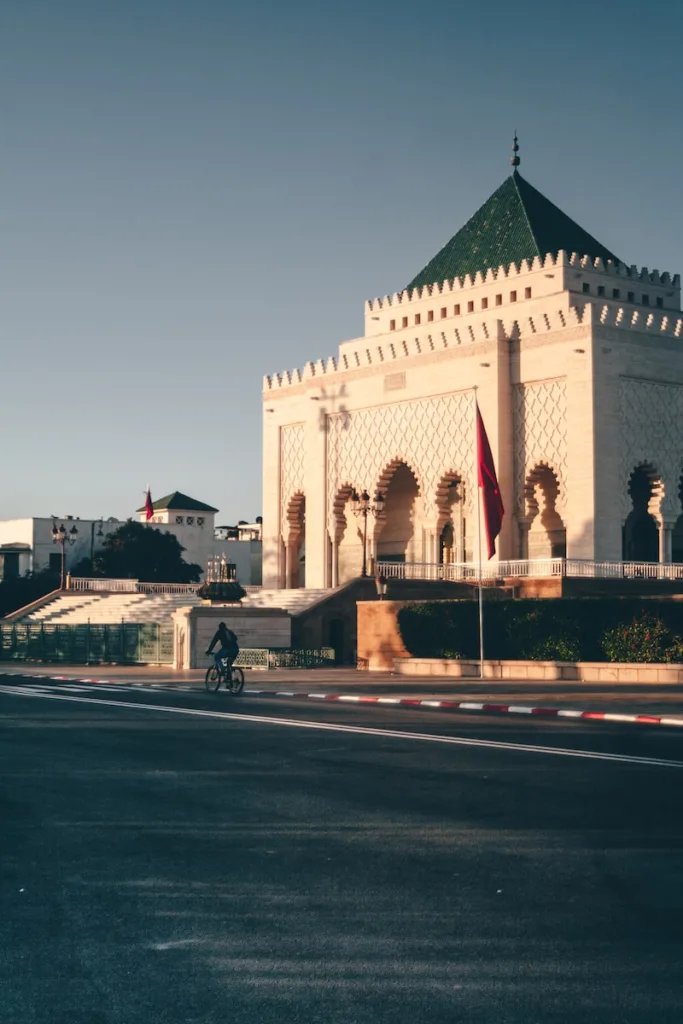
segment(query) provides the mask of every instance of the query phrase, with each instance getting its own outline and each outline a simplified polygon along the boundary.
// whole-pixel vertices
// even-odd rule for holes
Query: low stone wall
[[[531,661],[491,661],[484,661],[484,679],[526,681],[577,681],[589,683],[624,684],[633,683],[674,684],[683,683],[683,665],[632,663],[594,663],[582,662],[574,663]],[[480,679],[480,666],[479,661],[423,658],[397,657],[393,661],[394,670],[401,675],[410,676],[470,679]]]
[[[291,644],[291,618],[288,612],[279,609],[259,608],[243,608],[238,605],[204,605],[179,608],[173,615],[174,631],[174,658],[173,667],[177,669],[190,669],[208,666],[209,660],[204,654],[217,628],[222,620],[237,635],[241,648],[268,648],[275,647],[288,648]]]

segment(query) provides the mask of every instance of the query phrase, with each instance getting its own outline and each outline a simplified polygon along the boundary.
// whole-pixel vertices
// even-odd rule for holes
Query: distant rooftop
[[[201,502],[186,495],[181,492],[176,491],[153,502],[152,506],[155,511],[163,511],[168,510],[208,512],[217,513],[218,509],[205,503]],[[136,510],[139,512],[145,512],[145,504]]]

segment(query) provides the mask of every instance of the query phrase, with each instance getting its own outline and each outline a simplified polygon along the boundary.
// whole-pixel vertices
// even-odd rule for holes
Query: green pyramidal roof
[[[156,511],[176,510],[189,511],[195,511],[218,512],[219,510],[207,504],[192,498],[180,492],[176,491],[153,502],[152,508]],[[143,505],[135,511],[140,512],[145,511],[145,506]]]
[[[562,250],[620,263],[619,259],[526,181],[515,171],[407,286],[407,290],[466,276],[540,257]]]

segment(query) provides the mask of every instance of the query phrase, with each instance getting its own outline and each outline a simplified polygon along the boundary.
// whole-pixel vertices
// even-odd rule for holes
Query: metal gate
[[[119,664],[173,664],[173,626],[159,623],[125,623],[117,624],[92,624],[60,625],[32,623],[0,625],[0,660],[28,660],[82,664],[101,662]]]

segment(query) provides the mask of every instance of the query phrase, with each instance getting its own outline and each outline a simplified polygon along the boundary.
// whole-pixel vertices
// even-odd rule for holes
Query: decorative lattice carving
[[[425,400],[388,405],[351,413],[347,412],[327,417],[328,490],[327,498],[328,520],[331,533],[334,501],[339,488],[351,480],[358,489],[366,487],[373,493],[384,470],[396,459],[405,462],[415,473],[423,500],[425,516],[436,518],[436,496],[441,479],[450,471],[457,471],[468,484],[475,482],[474,421],[474,400],[471,392]],[[473,487],[468,485],[465,493],[472,494]]]
[[[680,511],[678,492],[683,462],[683,387],[676,385],[621,378],[620,384],[621,457],[620,464],[620,500],[622,519],[632,510],[627,488],[633,468],[642,465],[652,467],[664,487],[660,511],[667,517],[676,517]]]
[[[288,507],[293,496],[298,492],[305,492],[305,474],[304,470],[305,456],[305,433],[303,424],[295,424],[281,428],[280,435],[281,498],[281,524],[283,536],[287,531],[286,521]]]
[[[567,418],[566,379],[559,379],[535,384],[519,384],[514,387],[515,485],[516,505],[519,515],[524,513],[525,484],[530,473],[539,465],[547,465],[554,471],[559,487],[556,507],[560,513],[564,509],[566,500],[567,460]]]

